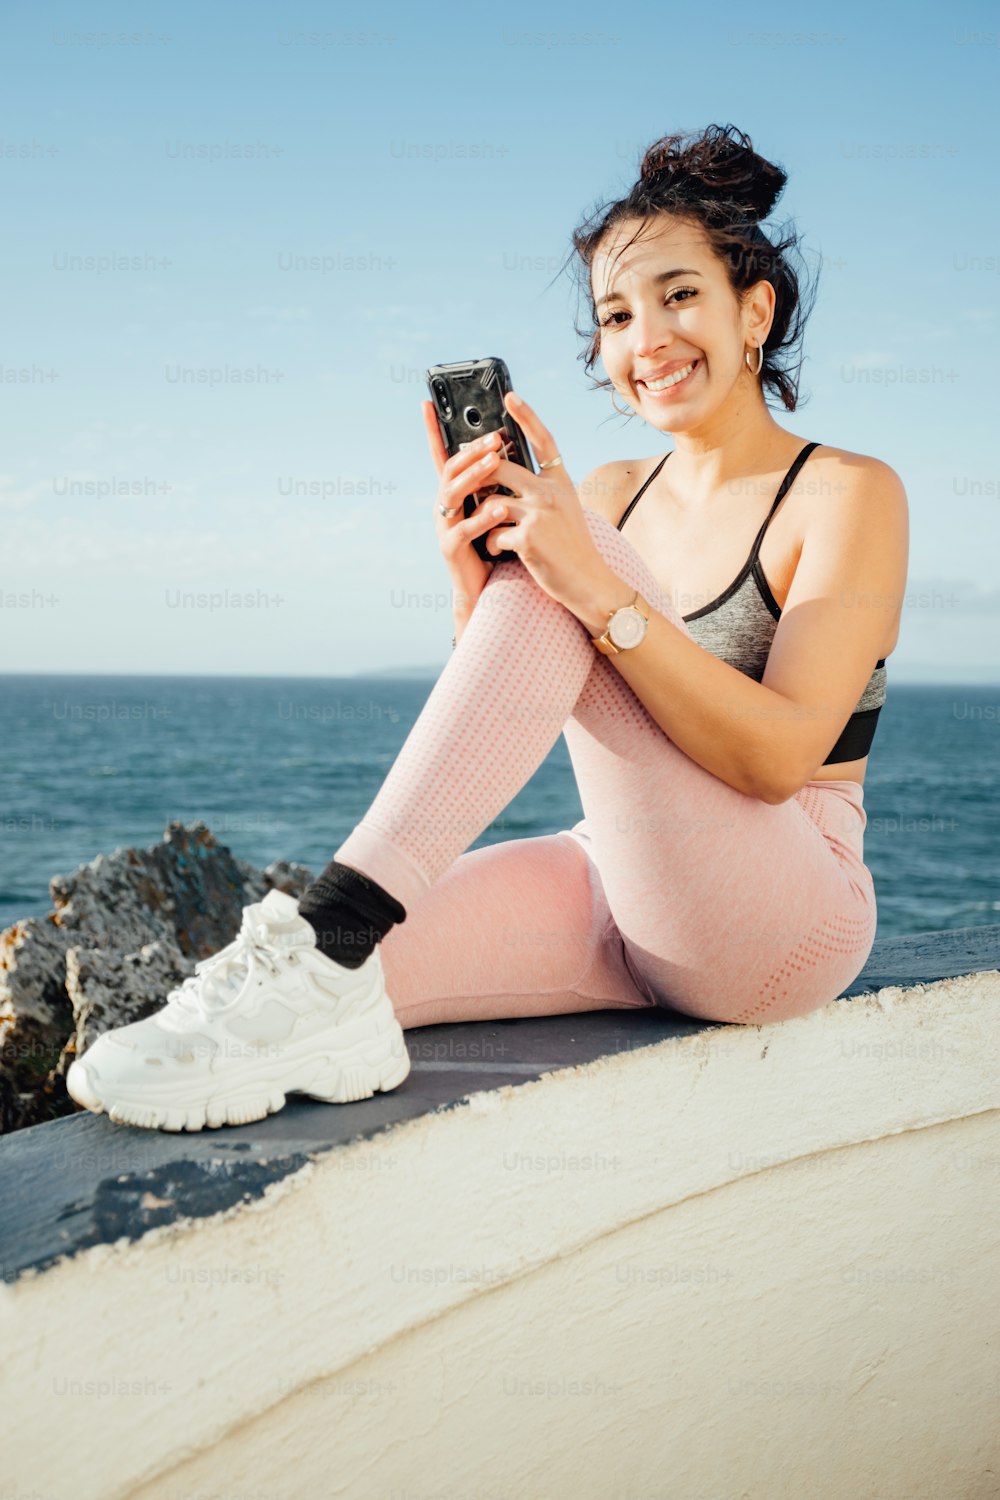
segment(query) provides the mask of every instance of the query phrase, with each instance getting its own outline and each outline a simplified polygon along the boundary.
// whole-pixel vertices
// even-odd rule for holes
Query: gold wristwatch
[[[650,607],[638,591],[630,604],[609,612],[609,622],[607,630],[599,637],[591,637],[593,645],[605,655],[619,654],[623,651],[637,647],[643,640],[647,632]]]

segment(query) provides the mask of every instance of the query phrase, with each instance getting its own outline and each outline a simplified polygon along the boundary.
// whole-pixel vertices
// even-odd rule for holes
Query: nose
[[[638,359],[648,362],[651,356],[669,347],[672,343],[674,336],[667,317],[660,309],[638,310],[633,316],[631,327],[633,352]]]

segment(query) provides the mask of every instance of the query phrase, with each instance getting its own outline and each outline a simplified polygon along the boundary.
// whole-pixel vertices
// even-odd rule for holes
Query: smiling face
[[[748,368],[743,354],[765,338],[772,319],[775,292],[768,282],[758,282],[741,302],[732,288],[725,268],[700,226],[663,213],[646,225],[638,239],[621,251],[639,228],[639,220],[626,221],[611,232],[594,257],[591,280],[600,328],[600,356],[615,389],[649,425],[665,432],[707,433],[720,417],[731,415],[750,398],[764,406],[760,382]]]

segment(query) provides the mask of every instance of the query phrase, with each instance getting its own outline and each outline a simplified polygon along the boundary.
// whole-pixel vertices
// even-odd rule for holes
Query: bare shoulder
[[[823,443],[811,456],[809,465],[817,482],[813,487],[815,492],[847,499],[864,495],[884,495],[889,502],[894,498],[905,505],[906,497],[905,487],[900,476],[890,465],[875,457],[828,445]]]
[[[899,474],[886,462],[869,455],[823,445],[810,456],[815,465],[799,514],[799,566],[804,558],[819,559],[821,568],[844,567],[861,577],[866,568],[880,567],[884,573],[883,588],[886,594],[904,590],[909,552],[909,511],[905,487]]]
[[[890,465],[873,456],[823,444],[811,454],[805,470],[799,475],[800,497],[793,513],[800,557],[806,544],[819,549],[844,548],[851,552],[874,545],[896,558],[899,566],[905,566],[909,545],[909,509],[903,479]]]
[[[601,515],[616,526],[629,501],[654,468],[658,457],[648,458],[613,460],[600,465],[591,471],[576,488],[582,506]]]

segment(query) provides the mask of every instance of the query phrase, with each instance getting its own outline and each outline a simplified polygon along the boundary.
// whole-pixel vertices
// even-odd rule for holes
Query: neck
[[[775,421],[758,393],[736,398],[702,427],[689,429],[674,434],[674,449],[669,467],[671,484],[695,508],[724,488],[735,487],[748,475],[755,475],[772,466],[776,452],[781,453],[791,435]]]

